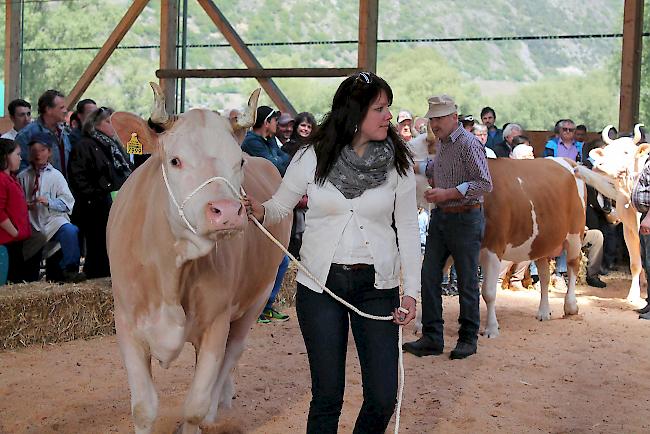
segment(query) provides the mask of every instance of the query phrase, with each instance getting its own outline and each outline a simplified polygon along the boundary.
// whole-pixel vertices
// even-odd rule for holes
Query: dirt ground
[[[624,274],[616,273],[603,279],[609,284],[605,289],[578,287],[580,315],[562,319],[562,293],[551,293],[554,320],[539,323],[535,319],[539,298],[535,291],[519,292],[499,291],[497,306],[502,335],[495,339],[480,339],[478,354],[462,361],[449,361],[448,354],[455,344],[458,299],[454,297],[445,299],[446,351],[443,356],[422,358],[405,355],[406,380],[401,433],[551,432],[557,433],[609,432],[624,433],[650,432],[650,376],[647,369],[650,356],[650,321],[639,320],[624,299],[630,282]],[[115,336],[0,353],[0,433],[132,433],[128,387]],[[237,372],[237,396],[232,409],[223,412],[219,432],[271,434],[304,432],[310,396],[307,359],[293,309],[288,309],[291,321],[255,326]],[[160,398],[159,416],[155,432],[171,433],[180,421],[182,405],[193,370],[194,353],[189,344],[171,368],[164,370],[155,364],[153,371]],[[340,433],[350,433],[362,399],[358,362],[351,339],[345,402],[340,422]],[[405,329],[405,340],[413,340],[412,329]]]

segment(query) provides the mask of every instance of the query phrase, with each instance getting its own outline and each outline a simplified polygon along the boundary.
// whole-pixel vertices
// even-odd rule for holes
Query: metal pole
[[[187,51],[187,24],[188,12],[187,14],[188,0],[183,0],[182,32],[181,59],[181,69],[186,69]],[[180,113],[184,113],[185,109],[185,101],[186,79],[182,77],[180,85],[181,86],[180,97]]]

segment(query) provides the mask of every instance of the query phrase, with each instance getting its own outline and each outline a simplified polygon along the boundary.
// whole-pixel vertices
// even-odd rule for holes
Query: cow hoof
[[[641,307],[645,306],[645,300],[640,297],[634,296],[633,297],[629,296],[626,299],[627,302],[635,306],[636,307]]]
[[[572,315],[577,315],[578,313],[578,307],[577,305],[573,306],[569,306],[565,305],[564,308],[564,310],[565,316]]]
[[[484,336],[488,338],[495,338],[499,336],[499,332],[498,327],[493,327],[495,328],[486,328],[482,334]]]
[[[551,312],[539,311],[536,316],[536,320],[537,319],[540,321],[546,321],[551,320]]]

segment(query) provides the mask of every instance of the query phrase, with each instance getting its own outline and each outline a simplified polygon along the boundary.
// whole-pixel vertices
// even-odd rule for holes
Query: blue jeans
[[[479,308],[480,296],[478,271],[480,247],[484,231],[485,222],[482,209],[475,209],[465,213],[445,213],[439,209],[432,211],[421,275],[422,281],[422,310],[423,334],[428,336],[439,345],[444,345],[443,331],[444,323],[442,312],[442,270],[449,256],[453,257],[457,275],[460,307],[459,324],[459,340],[473,344],[477,342],[480,323],[480,312]]]
[[[78,237],[78,227],[70,223],[66,223],[60,227],[53,237],[52,239],[56,241],[61,245],[62,259],[59,264],[62,270],[73,271],[78,271],[80,262],[80,251]]]
[[[646,275],[647,283],[648,281],[650,285],[650,235],[639,234],[641,251],[642,266],[645,271]],[[650,304],[650,291],[649,289],[646,301]]]
[[[346,356],[350,327],[354,337],[360,365],[363,391],[363,402],[352,434],[373,434],[384,433],[394,411],[397,391],[398,345],[398,326],[391,321],[366,319],[351,311],[326,293],[317,293],[299,283],[296,298],[296,312],[308,355],[312,386],[312,394],[306,430],[307,434],[336,434],[344,396]],[[345,270],[333,263],[325,285],[334,293],[362,311],[374,315],[389,315],[399,304],[398,288],[386,289],[375,289],[375,272],[372,266],[362,270]]]
[[[555,274],[566,273],[567,273],[567,254],[566,250],[563,250],[560,256],[556,257],[556,265]]]
[[[284,276],[288,268],[289,262],[289,258],[285,255],[278,269],[275,282],[270,296],[265,307],[265,311],[271,309],[275,301],[276,297],[278,293],[281,288]]]

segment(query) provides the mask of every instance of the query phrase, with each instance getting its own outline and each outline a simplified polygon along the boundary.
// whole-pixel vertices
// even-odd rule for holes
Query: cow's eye
[[[243,168],[245,164],[245,159],[242,158],[240,167]]]
[[[175,167],[179,167],[181,166],[181,162],[179,158],[175,157],[170,160],[170,164]]]

